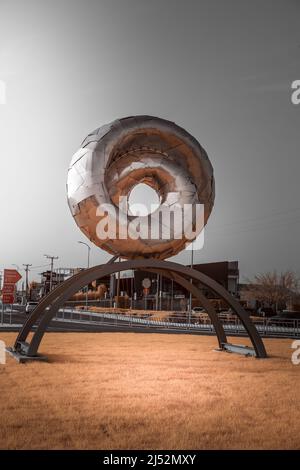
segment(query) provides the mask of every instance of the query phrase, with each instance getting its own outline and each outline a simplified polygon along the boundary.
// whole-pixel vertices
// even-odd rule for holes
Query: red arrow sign
[[[3,304],[13,304],[14,302],[14,295],[10,294],[3,294],[2,299]]]
[[[18,271],[14,269],[4,269],[4,284],[14,284],[18,282],[22,277]]]
[[[15,289],[15,285],[13,284],[4,284],[3,286],[2,293],[5,294],[14,294]]]

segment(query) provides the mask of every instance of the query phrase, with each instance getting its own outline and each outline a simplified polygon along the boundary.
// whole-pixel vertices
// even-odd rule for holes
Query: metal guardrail
[[[214,333],[214,328],[209,319],[201,320],[192,318],[190,322],[188,313],[184,315],[176,313],[169,315],[167,319],[159,319],[151,318],[153,313],[143,314],[140,316],[134,315],[103,312],[99,313],[89,311],[77,310],[70,308],[65,308],[59,311],[55,319],[68,322],[78,322],[86,324],[101,325],[105,324],[110,326],[119,327],[138,327],[186,331],[197,331],[205,333]],[[252,320],[262,337],[283,337],[296,338],[300,337],[300,320],[288,320],[272,319],[267,319]],[[247,335],[244,327],[239,319],[230,317],[229,319],[221,318],[221,321],[227,334],[230,335]]]
[[[61,309],[53,320],[67,323],[75,323],[85,325],[104,326],[102,325],[118,328],[140,328],[159,329],[195,332],[210,334],[214,334],[214,328],[210,321],[209,317],[204,316],[201,318],[187,312],[156,312],[150,311],[146,313],[136,314],[124,313],[96,312],[81,310],[65,306],[67,307]],[[262,337],[295,338],[300,338],[300,320],[288,320],[261,318],[252,320]],[[239,319],[233,315],[224,316],[222,313],[220,319],[227,335],[238,336],[246,335],[244,327]],[[19,310],[11,307],[1,312],[1,317],[0,326],[15,326],[14,313],[24,315]],[[157,315],[157,319],[152,317]]]
[[[13,322],[12,314],[12,310],[8,311],[10,312],[2,311],[1,314],[0,324],[7,324],[11,325]]]

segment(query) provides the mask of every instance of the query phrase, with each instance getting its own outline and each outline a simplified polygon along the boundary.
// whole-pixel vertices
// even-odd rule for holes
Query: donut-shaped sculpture
[[[108,252],[129,259],[149,257],[163,259],[173,256],[185,248],[186,244],[192,242],[185,235],[179,236],[182,225],[174,223],[167,238],[161,233],[170,228],[165,226],[159,214],[162,208],[180,207],[201,204],[204,209],[202,229],[206,223],[213,207],[215,193],[214,186],[213,168],[205,151],[194,137],[173,122],[150,116],[134,116],[120,119],[99,128],[89,134],[73,157],[68,172],[67,184],[68,202],[72,214],[78,226],[91,241]],[[128,198],[132,189],[139,183],[145,183],[154,189],[159,195],[160,205],[154,213],[144,216],[132,216],[120,204],[120,197]],[[160,227],[160,238],[152,238],[151,233],[145,238],[123,237],[125,225],[130,236],[130,223],[138,221],[141,231],[151,215],[151,225]],[[99,237],[99,232],[97,228],[104,215],[98,206],[114,208],[107,210],[112,218],[116,218],[117,237]],[[191,229],[197,223],[195,211],[191,211],[187,222]]]

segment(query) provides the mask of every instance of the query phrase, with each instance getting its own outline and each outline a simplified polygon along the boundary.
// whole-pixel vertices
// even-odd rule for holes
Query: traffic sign
[[[149,289],[151,285],[151,280],[148,278],[144,278],[142,282],[143,287],[147,289]]]
[[[2,297],[2,303],[5,304],[13,304],[14,302],[14,295],[12,294],[3,294]]]
[[[18,282],[22,277],[18,271],[14,269],[4,269],[4,284],[14,284]]]
[[[2,291],[2,300],[3,304],[12,304],[14,303],[14,299],[15,285],[21,278],[22,277],[17,270],[13,269],[4,269],[4,281]]]
[[[14,294],[15,288],[15,284],[5,284],[3,285],[2,294]]]

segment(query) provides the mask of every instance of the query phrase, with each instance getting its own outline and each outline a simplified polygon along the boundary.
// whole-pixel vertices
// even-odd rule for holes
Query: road
[[[138,332],[200,334],[215,334],[211,323],[189,324],[184,321],[182,322],[158,321],[145,318],[138,318],[128,315],[112,313],[96,313],[80,311],[68,308],[59,311],[58,317],[52,320],[47,331],[65,331],[100,332],[133,331]],[[265,337],[277,337],[300,338],[300,322],[293,323],[293,322],[274,325],[268,325],[267,322],[261,322],[255,325],[260,334]],[[7,311],[4,316],[4,324],[0,326],[0,331],[18,331],[27,318],[24,307],[18,306],[14,306],[12,312]],[[238,320],[235,322],[222,322],[227,335],[245,336],[245,330]]]
[[[156,325],[150,325],[134,322],[130,319],[123,318],[117,321],[111,314],[96,314],[74,311],[70,309],[66,309],[63,314],[62,310],[59,314],[63,318],[53,319],[49,326],[48,331],[57,332],[69,332],[73,331],[82,332],[124,332],[129,331],[157,333],[180,333],[205,334],[209,333],[199,330],[185,330],[181,324],[179,328],[166,329],[165,326],[156,327]],[[14,308],[11,313],[7,311],[4,317],[4,323],[0,325],[0,331],[11,331],[18,332],[28,316],[25,312],[25,309]],[[214,334],[212,328],[210,333]]]

